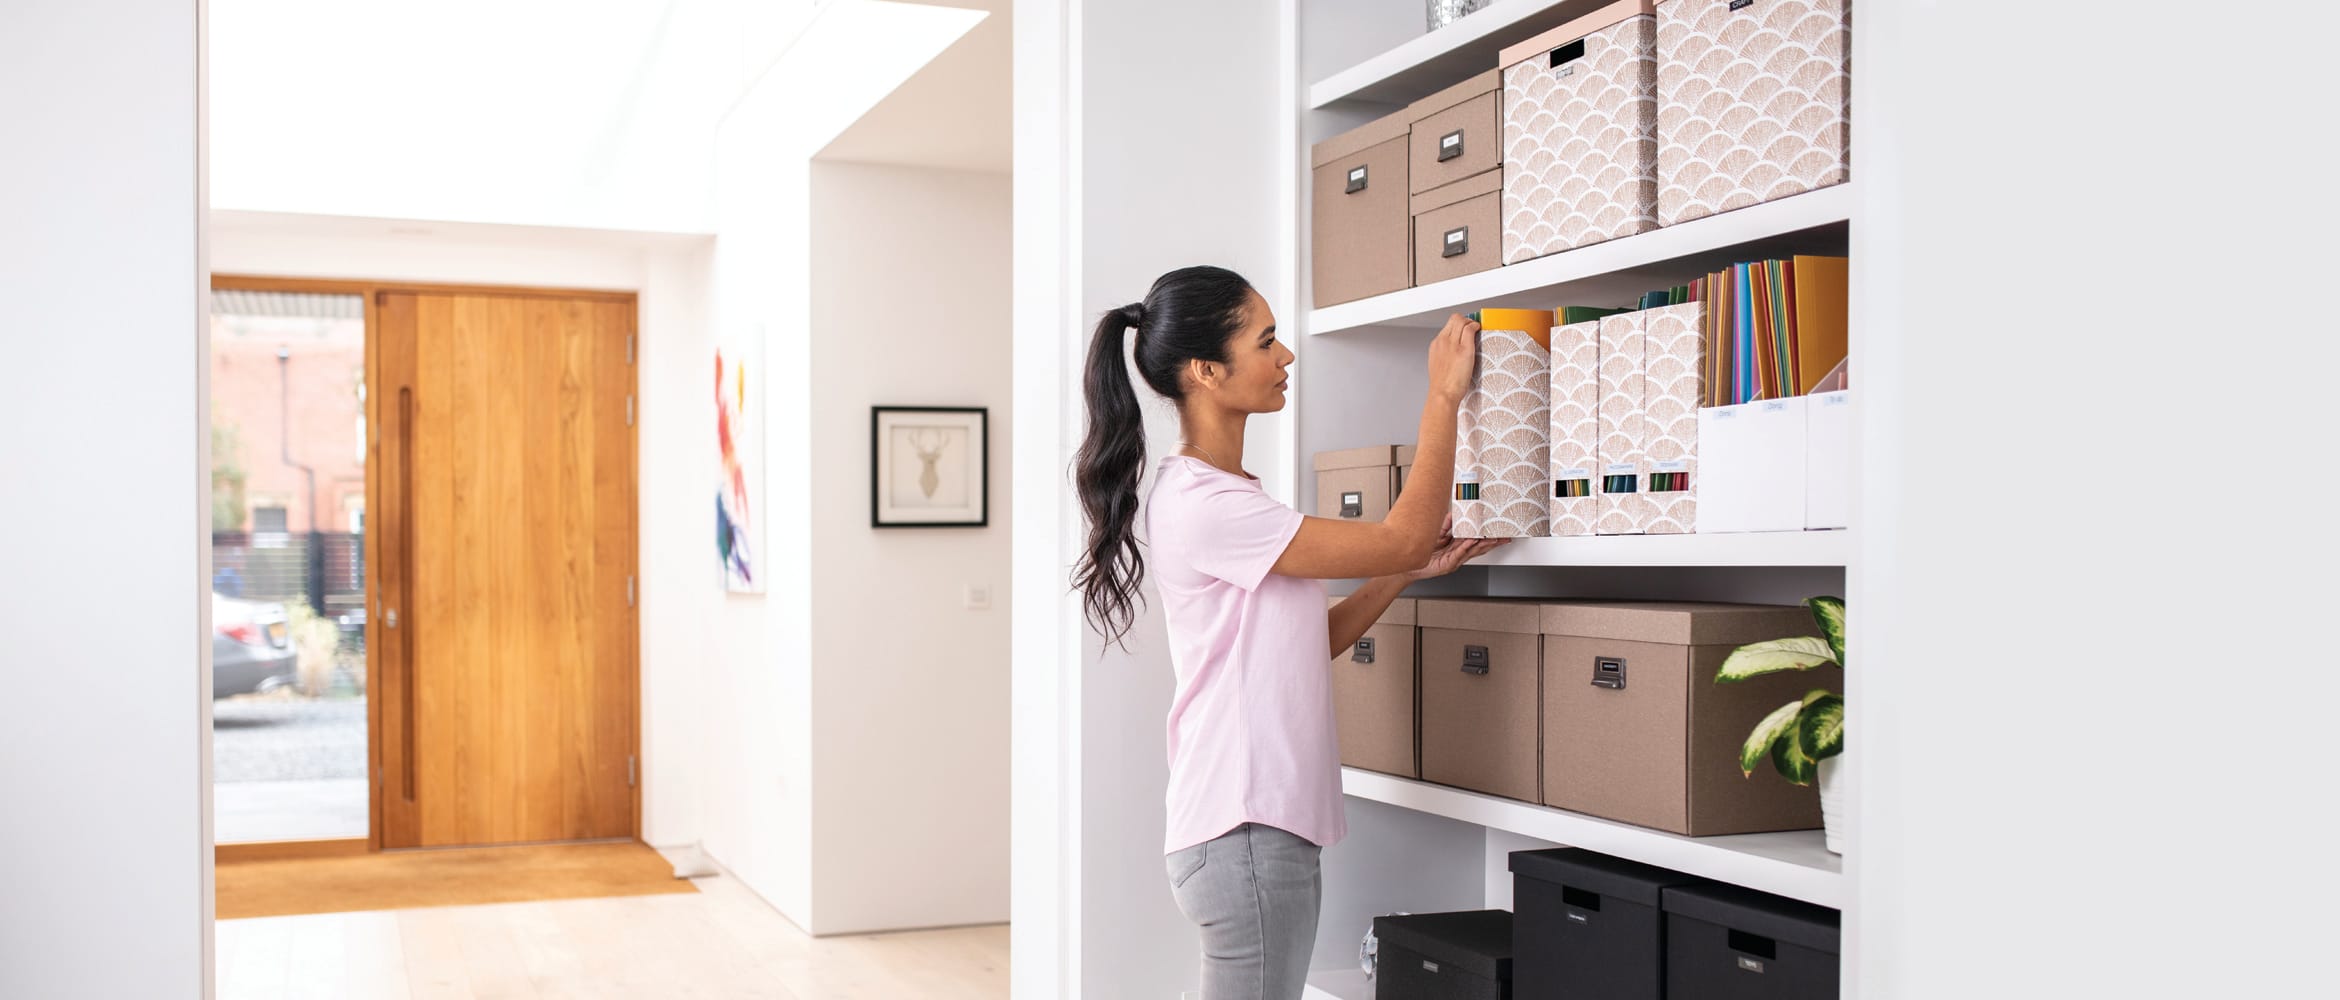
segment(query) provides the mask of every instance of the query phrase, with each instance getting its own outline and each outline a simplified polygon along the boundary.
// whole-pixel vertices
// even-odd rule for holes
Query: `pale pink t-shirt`
[[[1162,602],[1178,687],[1168,717],[1169,778],[1166,853],[1207,841],[1247,822],[1276,827],[1325,847],[1346,835],[1329,670],[1327,598],[1322,583],[1269,572],[1302,525],[1303,515],[1266,495],[1256,480],[1224,472],[1198,459],[1176,455],[1163,459],[1148,504],[1149,565]]]

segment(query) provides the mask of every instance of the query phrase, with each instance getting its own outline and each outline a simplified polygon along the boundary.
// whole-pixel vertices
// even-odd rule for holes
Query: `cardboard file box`
[[[1314,304],[1321,307],[1404,289],[1412,284],[1411,210],[1407,174],[1408,121],[1401,112],[1316,145],[1312,154],[1312,275]]]
[[[1804,530],[1806,523],[1807,396],[1704,409],[1699,412],[1700,473],[1698,530],[1703,533]]]
[[[1313,459],[1317,480],[1317,516],[1348,520],[1379,521],[1385,518],[1401,487],[1399,458],[1402,451],[1410,459],[1410,447],[1383,445],[1317,453]]]
[[[1715,684],[1713,675],[1725,657],[1740,644],[1815,633],[1809,614],[1801,607],[1674,603],[1549,603],[1542,608],[1542,801],[1547,805],[1690,836],[1818,828],[1821,822],[1816,789],[1787,782],[1768,763],[1743,777],[1737,754],[1752,727],[1772,711],[1816,688],[1842,689],[1838,667],[1776,674],[1728,685]]]
[[[1511,1000],[1511,990],[1513,915],[1502,909],[1376,917],[1372,926],[1378,945],[1376,1000]]]
[[[1659,220],[1670,225],[1843,182],[1847,179],[1849,35],[1846,0],[1662,0],[1657,5]]]
[[[1667,922],[1667,996],[1673,1000],[1832,1000],[1840,994],[1840,912],[1731,885],[1709,884],[1664,889],[1661,899]]]
[[[1851,495],[1851,456],[1854,434],[1851,390],[1809,396],[1807,489],[1805,528],[1830,529],[1848,527]]]
[[[1504,163],[1500,101],[1503,86],[1500,72],[1490,70],[1411,105],[1404,114],[1409,120],[1410,141],[1409,180],[1411,193],[1420,194],[1501,168]],[[1489,232],[1489,250],[1495,249],[1493,232]]]
[[[1419,778],[1417,713],[1416,600],[1399,597],[1357,643],[1331,662],[1331,676],[1341,761],[1345,765],[1411,778]],[[1341,603],[1337,597],[1327,607]]]
[[[1637,312],[1605,317],[1599,321],[1599,472],[1594,533],[1605,535],[1640,533],[1653,518],[1655,508],[1641,492],[1645,467],[1645,410],[1646,374],[1642,316]]]
[[[1514,995],[1521,1000],[1663,1000],[1664,940],[1661,894],[1666,887],[1701,885],[1701,878],[1575,848],[1510,853],[1509,870],[1514,874]]]
[[[1535,602],[1425,599],[1419,602],[1421,695],[1421,776],[1424,780],[1529,802],[1539,799],[1539,663],[1543,607]]]
[[[1643,311],[1644,383],[1644,451],[1647,473],[1641,486],[1648,501],[1647,520],[1637,526],[1642,533],[1680,534],[1698,531],[1700,490],[1698,414],[1705,387],[1704,340],[1702,326],[1705,304],[1692,302]]]
[[[1601,501],[1596,490],[1600,480],[1600,422],[1599,321],[1555,327],[1551,344],[1551,416],[1550,447],[1551,483],[1550,532],[1553,537],[1591,535]]]
[[[1478,356],[1473,385],[1458,407],[1456,469],[1452,531],[1457,538],[1545,537],[1550,534],[1549,475],[1551,312],[1541,310],[1481,309]]]
[[[1657,224],[1657,116],[1654,0],[1622,0],[1502,52],[1504,109],[1504,263],[1512,263],[1654,229]]]
[[[1501,261],[1501,171],[1491,171],[1412,197],[1414,272],[1416,285],[1424,285],[1497,267]]]

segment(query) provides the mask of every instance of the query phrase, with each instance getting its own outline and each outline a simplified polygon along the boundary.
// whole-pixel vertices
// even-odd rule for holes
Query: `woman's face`
[[[1215,395],[1223,406],[1245,413],[1277,412],[1285,407],[1288,388],[1288,368],[1296,357],[1278,335],[1274,315],[1263,297],[1253,290],[1249,296],[1239,328],[1227,344],[1228,365],[1221,374]]]

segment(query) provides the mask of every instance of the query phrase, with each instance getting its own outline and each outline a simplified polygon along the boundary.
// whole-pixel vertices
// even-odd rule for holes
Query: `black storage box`
[[[1835,910],[1725,884],[1664,889],[1662,904],[1667,916],[1667,997],[1677,1000],[1834,1000],[1839,994],[1840,913]]]
[[[1378,944],[1376,1000],[1511,1000],[1512,913],[1501,909],[1376,917],[1373,925]]]
[[[1664,993],[1664,919],[1660,908],[1662,889],[1703,884],[1697,877],[1575,848],[1510,853],[1509,869],[1514,875],[1514,995],[1521,1000],[1662,1000]]]

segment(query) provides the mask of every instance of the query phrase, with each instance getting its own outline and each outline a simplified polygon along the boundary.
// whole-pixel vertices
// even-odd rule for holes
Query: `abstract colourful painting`
[[[716,502],[716,544],[726,591],[737,593],[762,593],[765,588],[757,558],[761,550],[761,537],[756,530],[763,484],[761,438],[762,406],[753,393],[755,379],[761,375],[747,350],[735,346],[717,349],[715,360],[716,427],[721,465]]]

